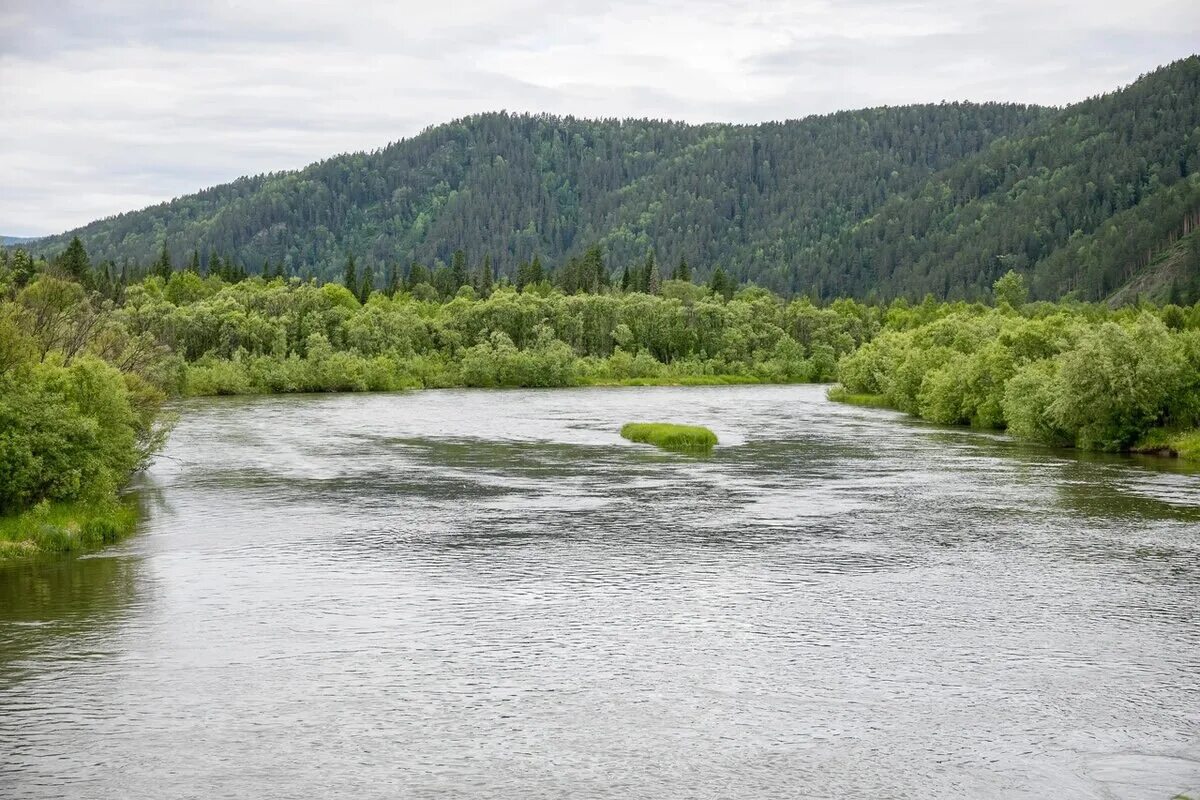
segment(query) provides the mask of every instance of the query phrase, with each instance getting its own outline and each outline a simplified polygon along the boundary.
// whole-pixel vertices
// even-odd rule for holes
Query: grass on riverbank
[[[1135,453],[1158,454],[1177,457],[1185,461],[1200,463],[1200,429],[1182,430],[1184,431],[1156,428],[1151,430],[1130,450]]]
[[[627,423],[620,429],[621,436],[633,442],[652,444],[665,449],[687,451],[704,451],[709,450],[718,443],[718,437],[706,427],[663,423]]]
[[[858,394],[849,392],[839,384],[830,388],[827,392],[828,399],[832,401],[861,406],[877,408],[891,408],[886,396],[879,394]]]
[[[137,509],[132,503],[113,500],[99,503],[52,503],[44,502],[21,514],[0,518],[0,562],[13,559],[46,554],[62,554],[94,549],[113,543],[133,531],[137,521]]]
[[[592,377],[582,379],[579,385],[594,386],[643,387],[662,386],[703,386],[772,384],[778,382],[749,375],[731,374],[698,374],[690,375],[614,378]]]

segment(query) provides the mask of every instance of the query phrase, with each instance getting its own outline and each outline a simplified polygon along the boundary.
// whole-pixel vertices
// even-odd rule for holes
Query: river
[[[430,392],[202,400],[187,403],[167,449],[136,485],[144,519],[137,535],[97,555],[0,568],[0,797],[9,798],[733,798],[1162,798],[1200,790],[1200,476],[1154,459],[1091,457],[1016,443],[997,435],[932,427],[886,411],[830,404],[820,386]],[[622,422],[657,419],[707,424],[722,441],[708,457],[666,453],[618,438]]]

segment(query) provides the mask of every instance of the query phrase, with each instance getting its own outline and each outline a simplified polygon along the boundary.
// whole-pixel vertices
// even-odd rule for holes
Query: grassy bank
[[[1154,454],[1179,458],[1184,461],[1200,463],[1200,429],[1185,430],[1183,431],[1157,428],[1151,430],[1135,445],[1131,448],[1131,453]]]
[[[114,500],[100,503],[85,503],[73,502],[55,503],[43,502],[20,514],[0,518],[0,562],[40,555],[74,553],[98,548],[113,543],[132,532],[137,522],[137,508],[132,502]]]
[[[664,449],[686,451],[704,451],[709,450],[718,443],[717,436],[710,430],[704,427],[666,423],[626,423],[621,430],[621,436],[633,442],[653,444]]]
[[[851,393],[839,384],[832,387],[827,391],[827,396],[831,401],[867,407],[882,408],[891,408],[886,397],[880,394],[858,393]]]

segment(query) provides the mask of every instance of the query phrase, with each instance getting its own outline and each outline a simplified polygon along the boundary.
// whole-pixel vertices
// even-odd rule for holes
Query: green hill
[[[142,210],[112,217],[40,242],[35,250],[56,253],[77,233],[94,260],[151,262],[165,242],[176,264],[218,253],[256,271],[263,262],[284,263],[291,273],[336,278],[350,253],[380,276],[390,267],[447,262],[460,247],[474,264],[488,256],[501,275],[536,255],[553,265],[599,242],[612,274],[643,260],[651,248],[668,268],[684,258],[703,279],[719,264],[741,281],[754,281],[779,291],[839,295],[975,297],[1009,268],[1027,272],[1036,296],[1106,297],[1138,277],[1200,212],[1200,58],[1193,56],[1146,75],[1128,87],[1060,109],[1004,104],[949,103],[861,110],[760,125],[693,125],[651,120],[591,120],[540,115],[484,114],[441,125],[373,152],[337,156],[300,170],[246,178]]]

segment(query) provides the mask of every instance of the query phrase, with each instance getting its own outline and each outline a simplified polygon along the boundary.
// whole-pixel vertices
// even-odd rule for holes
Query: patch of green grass
[[[581,381],[581,385],[602,386],[692,386],[725,385],[760,384],[772,382],[750,375],[728,374],[699,374],[697,375],[673,375],[619,378],[586,378]]]
[[[1130,450],[1135,453],[1173,455],[1185,461],[1200,462],[1200,429],[1176,430],[1161,428],[1153,428]]]
[[[879,408],[892,408],[885,395],[875,394],[858,394],[849,392],[842,385],[838,384],[831,387],[827,392],[828,399],[832,401],[861,406]]]
[[[21,514],[0,518],[0,561],[44,554],[62,554],[95,549],[114,542],[133,531],[137,521],[137,510],[133,504],[112,500],[98,503],[52,503],[44,502]]]
[[[627,423],[620,429],[621,436],[635,442],[652,444],[664,449],[684,451],[707,451],[718,443],[718,437],[706,427],[665,423]]]

